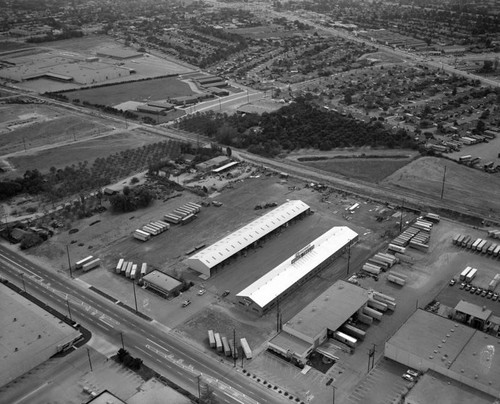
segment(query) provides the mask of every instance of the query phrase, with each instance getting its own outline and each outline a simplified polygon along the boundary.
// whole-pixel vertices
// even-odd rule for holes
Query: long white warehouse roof
[[[212,268],[225,260],[281,226],[310,208],[307,204],[299,200],[290,200],[250,223],[187,259],[187,264],[195,270],[201,265],[207,268]]]
[[[288,259],[256,281],[238,294],[237,296],[250,298],[254,303],[263,308],[300,280],[319,265],[338,251],[346,246],[352,240],[357,238],[358,234],[345,225],[338,227],[334,227],[313,241],[310,245],[315,247],[312,250],[300,258],[296,260],[296,254]]]

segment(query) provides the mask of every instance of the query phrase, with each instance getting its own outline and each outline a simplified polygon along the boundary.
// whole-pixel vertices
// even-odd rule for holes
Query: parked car
[[[212,201],[213,206],[218,207],[222,206],[223,204],[221,202],[217,201]]]
[[[470,293],[473,294],[476,292],[476,288],[475,287],[471,287],[470,289]]]
[[[182,303],[182,307],[185,307],[191,304],[191,301],[190,300],[186,300]]]
[[[410,369],[408,369],[406,373],[415,378],[418,377],[419,373],[417,371]]]
[[[489,293],[488,292],[485,288],[483,291],[482,289],[481,296],[483,297],[487,297],[485,296]]]
[[[487,299],[491,299],[493,296],[493,292],[491,291],[489,291],[486,296]]]
[[[459,287],[459,289],[464,289],[466,286],[466,284],[462,282]]]
[[[222,294],[222,297],[225,297],[229,295],[230,293],[230,291],[229,290],[225,290]]]
[[[499,296],[498,293],[494,293],[492,297],[493,302],[494,301],[498,300]]]
[[[414,378],[410,375],[406,373],[402,375],[402,378],[408,381],[413,382],[414,380]]]
[[[467,291],[470,291],[472,287],[470,284],[468,284],[465,286],[465,290]]]
[[[451,279],[449,283],[449,286],[451,286],[455,285],[456,281],[455,279]]]
[[[479,295],[481,294],[483,290],[482,289],[478,287],[476,290],[476,294]]]
[[[204,289],[200,289],[197,294],[199,296],[201,296],[205,294],[206,292],[206,290]]]

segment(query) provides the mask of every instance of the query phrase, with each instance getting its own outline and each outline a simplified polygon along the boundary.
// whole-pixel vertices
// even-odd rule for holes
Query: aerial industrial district
[[[178,2],[98,2],[82,1],[61,5],[56,1],[29,10],[29,2],[1,2],[5,12],[0,35],[0,195],[2,202],[0,257],[0,404],[84,403],[209,404],[334,403],[357,404],[500,403],[500,122],[498,5],[492,1],[392,2]]]

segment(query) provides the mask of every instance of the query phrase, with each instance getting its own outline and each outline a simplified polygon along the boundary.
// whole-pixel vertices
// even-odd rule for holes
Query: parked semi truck
[[[82,269],[85,264],[92,261],[95,258],[91,255],[81,260],[76,262],[75,267],[75,269]]]

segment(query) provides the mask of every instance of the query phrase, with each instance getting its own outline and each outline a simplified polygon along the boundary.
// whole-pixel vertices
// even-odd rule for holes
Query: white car
[[[415,378],[418,377],[419,373],[417,371],[410,369],[409,369],[405,372],[409,375]]]
[[[414,380],[414,378],[410,375],[406,373],[402,375],[402,378],[408,381],[413,382]]]
[[[200,289],[197,294],[199,296],[201,296],[205,294],[206,292],[206,290],[204,289]]]

